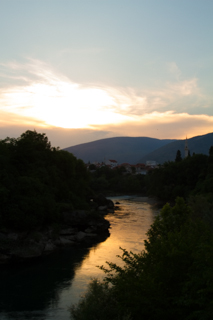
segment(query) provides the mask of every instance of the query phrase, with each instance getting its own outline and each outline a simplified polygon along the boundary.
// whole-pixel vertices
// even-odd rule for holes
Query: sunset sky
[[[35,130],[42,133],[46,133],[53,146],[63,148],[99,139],[120,136],[139,136],[163,139],[182,139],[213,132],[213,0],[0,0],[0,139],[19,136],[27,130]]]

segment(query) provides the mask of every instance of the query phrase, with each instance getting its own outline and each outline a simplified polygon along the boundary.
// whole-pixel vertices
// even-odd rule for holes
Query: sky
[[[27,130],[35,130],[40,133],[46,133],[53,146],[63,148],[100,139],[120,136],[149,137],[163,139],[184,139],[213,132],[213,0],[0,0],[0,139],[4,139],[8,136],[17,138]]]

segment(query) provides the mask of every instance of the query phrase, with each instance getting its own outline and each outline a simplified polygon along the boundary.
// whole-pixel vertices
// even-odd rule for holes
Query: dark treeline
[[[96,168],[94,164],[90,165],[91,173],[91,180],[90,185],[93,190],[97,192],[110,193],[131,193],[146,194],[150,196],[154,196],[163,201],[174,201],[177,195],[186,199],[191,195],[202,194],[209,195],[211,198],[213,191],[213,147],[211,147],[209,151],[209,156],[201,154],[195,154],[184,159],[172,162],[167,162],[155,169],[150,169],[146,175],[136,174],[133,166],[132,168],[132,172],[128,173],[124,167],[120,167],[111,169],[107,166]]]
[[[89,191],[89,174],[82,160],[77,159],[70,153],[52,147],[45,134],[41,134],[34,131],[25,131],[18,139],[8,138],[0,141],[0,201],[1,205],[0,214],[0,228],[7,227],[12,229],[27,230],[46,225],[60,221],[60,215],[62,211],[77,208],[88,208],[87,198]]]
[[[134,169],[132,173],[127,173],[125,167],[120,167],[112,169],[107,166],[103,166],[97,169],[94,165],[90,165],[91,173],[91,180],[90,185],[92,189],[96,192],[101,192],[106,194],[127,193],[139,193],[144,192],[145,188],[145,177],[142,175],[134,175]]]
[[[210,198],[212,197],[213,189],[213,147],[211,147],[209,151],[209,156],[201,154],[195,154],[184,159],[179,161],[171,162],[167,162],[159,168],[154,170],[150,171],[146,178],[146,185],[148,194],[158,197],[158,198],[166,201],[169,200],[175,200],[176,196],[180,196],[186,199],[191,195],[202,194]]]

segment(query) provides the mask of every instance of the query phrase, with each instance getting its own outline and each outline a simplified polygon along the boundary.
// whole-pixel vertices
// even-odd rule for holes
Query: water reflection
[[[76,270],[80,268],[84,259],[88,256],[90,247],[87,248],[78,246],[77,247],[67,248],[30,264],[19,264],[15,266],[9,266],[1,268],[0,277],[0,311],[1,309],[0,318],[3,319],[45,319],[46,310],[54,309],[57,308],[59,298],[62,292],[71,286]]]
[[[105,264],[106,260],[116,262],[120,264],[121,260],[116,256],[122,253],[119,247],[121,247],[136,253],[144,249],[144,241],[148,229],[153,220],[154,215],[158,212],[147,199],[127,197],[129,198],[114,198],[113,202],[120,201],[119,209],[113,214],[108,214],[107,219],[111,222],[110,236],[99,243],[87,248],[79,247],[68,248],[46,257],[36,263],[29,265],[12,266],[8,268],[1,269],[0,274],[0,320],[16,319],[21,320],[67,320],[71,318],[68,309],[70,305],[77,302],[80,296],[85,290],[89,281],[95,277],[102,278],[105,274],[96,266]]]

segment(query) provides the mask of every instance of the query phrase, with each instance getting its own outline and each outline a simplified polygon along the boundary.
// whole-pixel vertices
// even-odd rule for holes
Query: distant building
[[[188,157],[189,153],[188,144],[187,138],[186,136],[185,145],[185,158]]]
[[[113,168],[118,166],[118,162],[115,160],[113,160],[109,159],[111,160],[106,160],[105,162],[105,166],[106,165],[110,167]]]
[[[141,163],[139,163],[134,166],[136,170],[136,174],[141,174],[146,175],[147,171],[145,164]]]
[[[155,161],[148,160],[150,161],[146,161],[146,166],[149,167],[155,168],[157,166],[157,162]]]

